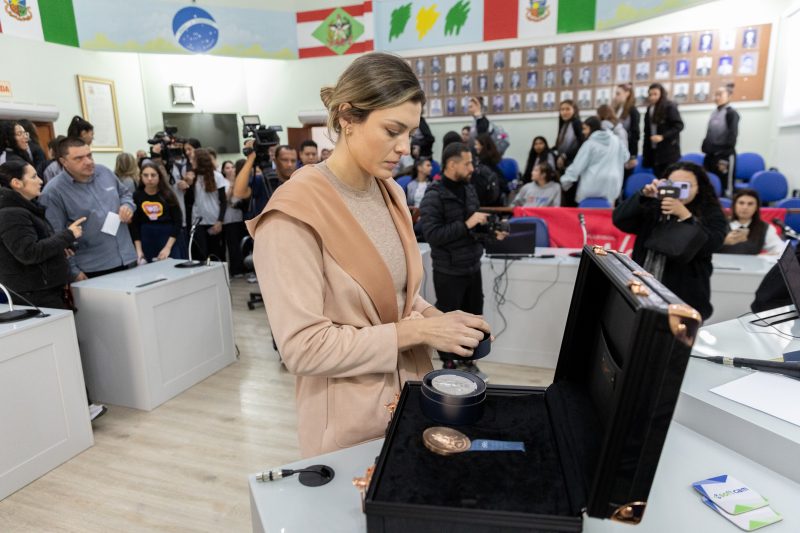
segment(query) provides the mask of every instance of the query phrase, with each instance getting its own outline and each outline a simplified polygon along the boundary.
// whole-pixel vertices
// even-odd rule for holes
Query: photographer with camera
[[[706,319],[711,316],[713,309],[710,300],[710,279],[712,272],[712,254],[721,247],[728,231],[728,224],[705,170],[695,163],[679,162],[668,167],[664,172],[665,180],[654,180],[617,207],[613,213],[613,223],[620,230],[637,235],[632,258],[689,305],[693,307]]]
[[[483,254],[483,242],[492,236],[501,240],[507,234],[496,230],[488,224],[490,214],[478,212],[480,206],[477,193],[469,182],[474,171],[470,147],[460,142],[452,142],[445,147],[442,157],[443,179],[430,185],[420,205],[420,219],[424,236],[431,247],[434,286],[437,298],[436,307],[444,313],[459,310],[481,316],[483,309],[483,299],[481,269],[481,258]],[[486,379],[474,363],[464,364],[466,370]],[[444,368],[456,368],[456,361],[441,356]]]

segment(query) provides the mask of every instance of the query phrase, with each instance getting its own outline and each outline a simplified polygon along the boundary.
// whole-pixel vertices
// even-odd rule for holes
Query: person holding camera
[[[244,142],[245,163],[237,173],[231,194],[233,201],[242,201],[249,200],[249,207],[245,215],[245,220],[250,220],[260,214],[277,188],[286,182],[297,169],[297,151],[289,145],[280,145],[270,146],[270,161],[275,168],[269,167],[260,169],[261,173],[257,170],[253,171],[257,157],[255,149],[255,139],[249,139]]]
[[[483,241],[489,237],[488,231],[480,231],[481,226],[486,227],[490,214],[478,212],[480,205],[478,196],[470,181],[474,171],[471,152],[468,146],[460,142],[452,142],[444,148],[442,156],[442,179],[430,185],[420,205],[420,220],[425,239],[431,247],[431,255],[433,266],[433,281],[437,299],[436,307],[443,312],[462,311],[480,316],[483,311],[483,298],[481,268],[481,258],[483,254]],[[456,361],[439,353],[445,368],[456,369]],[[464,363],[466,370],[486,379],[474,363]],[[497,237],[501,239],[506,235],[499,233]]]
[[[712,254],[720,249],[728,231],[728,225],[714,190],[704,169],[695,163],[679,162],[668,167],[664,172],[665,180],[655,179],[616,208],[613,213],[613,223],[618,229],[637,235],[632,256],[634,260],[683,300],[699,312],[705,320],[712,315],[710,280],[712,272]]]

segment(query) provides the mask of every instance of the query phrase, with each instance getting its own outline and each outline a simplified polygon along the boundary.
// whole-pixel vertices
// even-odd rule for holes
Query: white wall
[[[259,114],[263,123],[299,127],[298,110],[320,110],[319,87],[333,83],[355,56],[347,56],[291,61],[228,58],[212,56],[179,56],[94,52],[0,35],[0,54],[4,57],[23,57],[20,61],[4,62],[0,78],[11,82],[14,93],[13,101],[55,105],[62,113],[55,130],[63,134],[70,117],[81,112],[75,75],[79,74],[114,79],[116,84],[124,149],[131,152],[144,147],[148,136],[162,128],[161,112],[166,111],[197,111]],[[785,72],[793,60],[792,52],[780,49],[786,38],[780,35],[779,19],[794,2],[787,0],[759,0],[757,10],[749,0],[727,0],[714,2],[626,27],[604,32],[589,32],[555,36],[546,42],[559,42],[620,36],[766,23],[773,23],[773,45],[768,74],[767,98],[764,103],[736,104],[742,116],[739,150],[763,153],[769,165],[779,167],[793,181],[793,187],[800,187],[800,128],[778,128],[778,114]],[[552,140],[556,136],[557,114],[502,116],[499,120],[511,135],[512,144],[508,154],[524,164],[531,139],[539,133]],[[682,107],[686,128],[682,136],[683,152],[699,151],[712,105]],[[195,87],[196,107],[172,106],[169,84],[186,83]],[[432,129],[438,140],[450,129],[457,130],[468,121],[463,118],[430,120]],[[538,43],[534,41],[495,41],[484,44],[487,49]],[[297,0],[293,4],[300,10],[336,3],[332,1]],[[113,164],[114,154],[97,154],[98,161]],[[465,45],[452,51],[474,50],[477,45]],[[420,50],[403,54],[413,55],[442,50]],[[251,0],[242,0],[237,4],[251,6]]]

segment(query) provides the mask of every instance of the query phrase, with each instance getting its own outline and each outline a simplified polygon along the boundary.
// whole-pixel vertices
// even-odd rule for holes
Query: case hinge
[[[395,394],[393,401],[386,404],[384,406],[388,412],[390,416],[390,420],[393,416],[397,408],[398,402],[399,404],[400,394]]]
[[[695,309],[685,304],[671,304],[668,308],[669,325],[673,335],[680,341],[688,346],[692,346],[698,331],[702,323],[702,317]]]
[[[641,522],[647,503],[648,502],[634,502],[625,504],[617,508],[612,514],[610,518],[612,521],[625,523],[633,525],[639,524]]]
[[[372,465],[367,469],[364,477],[355,477],[352,482],[355,487],[359,490],[361,498],[362,512],[366,511],[365,510],[365,503],[366,493],[368,489],[372,479],[376,465]]]
[[[639,296],[646,297],[650,295],[650,291],[640,280],[636,279],[632,279],[627,282],[627,285],[631,291],[634,295]]]

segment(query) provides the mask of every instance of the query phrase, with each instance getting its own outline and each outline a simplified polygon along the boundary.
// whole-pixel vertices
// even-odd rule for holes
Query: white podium
[[[230,297],[224,263],[219,263],[188,269],[174,268],[181,261],[171,259],[72,284],[77,309],[76,322],[89,392],[94,401],[146,410],[151,410],[235,361]]]
[[[0,325],[0,501],[11,494],[90,447],[94,444],[72,311],[43,309],[49,316]],[[6,305],[0,303],[0,312],[8,310]]]

